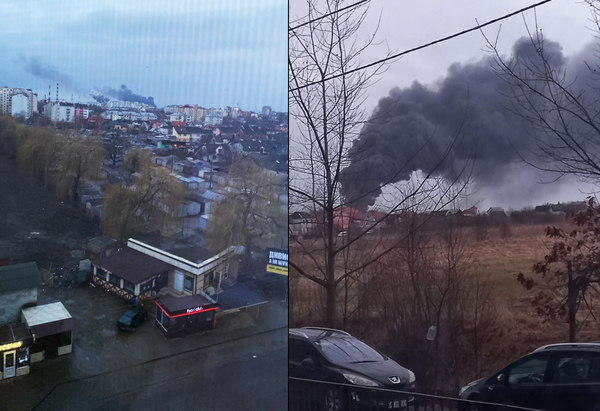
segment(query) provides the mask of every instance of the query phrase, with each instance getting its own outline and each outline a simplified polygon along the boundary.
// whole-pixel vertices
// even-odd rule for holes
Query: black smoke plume
[[[55,66],[43,63],[38,59],[33,57],[29,58],[22,56],[15,60],[17,63],[22,65],[25,72],[32,75],[46,80],[50,80],[54,83],[60,83],[61,88],[73,91],[77,93],[86,93],[81,87],[76,84],[70,76],[60,72]],[[53,88],[54,84],[52,84]]]
[[[113,97],[121,101],[135,102],[144,103],[154,107],[156,107],[153,97],[144,97],[140,95],[134,93],[123,84],[119,90],[108,87],[103,88],[102,92],[106,95]]]
[[[531,125],[520,116],[515,114],[509,98],[511,94],[510,86],[501,75],[494,71],[494,58],[490,55],[472,63],[466,64],[456,63],[449,67],[447,75],[432,86],[426,86],[416,81],[408,88],[393,88],[386,97],[380,100],[369,121],[363,128],[349,151],[350,165],[341,172],[342,194],[346,200],[364,212],[381,194],[380,184],[408,181],[413,172],[420,170],[426,174],[433,171],[438,176],[452,176],[475,157],[475,185],[481,187],[500,186],[507,183],[504,178],[511,173],[511,184],[516,184],[512,171],[521,159],[519,155],[533,148]],[[534,62],[538,57],[529,38],[522,38],[514,44],[512,53],[524,61]],[[545,50],[550,59],[550,64],[557,69],[565,69],[568,63],[559,44],[545,40]],[[453,143],[452,149],[446,161],[440,164],[440,160]],[[528,179],[526,185],[534,184]]]

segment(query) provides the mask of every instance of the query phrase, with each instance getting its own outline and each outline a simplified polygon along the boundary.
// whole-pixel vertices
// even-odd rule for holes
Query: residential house
[[[205,144],[211,142],[213,134],[213,130],[204,129],[200,127],[187,126],[187,130],[190,136],[190,141],[193,143],[198,143]]]
[[[295,212],[290,215],[289,220],[289,228],[293,236],[308,236],[313,235],[317,233],[317,221],[316,217],[306,212]]]
[[[334,211],[334,217],[333,224],[335,229],[340,231],[344,231],[348,229],[355,221],[359,221],[363,219],[362,213],[355,209],[351,207],[345,206],[339,206]]]
[[[173,134],[175,137],[177,142],[184,142],[189,143],[191,140],[191,134],[190,134],[185,126],[179,126],[175,125],[174,127],[173,125]]]
[[[235,141],[237,136],[239,136],[239,132],[236,128],[232,127],[219,126],[214,129],[213,133],[215,137],[220,137],[224,143],[227,143],[231,141]]]
[[[462,215],[466,217],[470,217],[477,216],[477,207],[475,206],[473,206],[465,210],[463,210]]]
[[[506,213],[503,208],[499,207],[491,207],[487,210],[486,214],[494,218],[506,218],[508,217]]]

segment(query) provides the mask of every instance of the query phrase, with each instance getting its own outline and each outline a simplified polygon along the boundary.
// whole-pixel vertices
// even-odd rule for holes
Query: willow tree
[[[207,231],[208,244],[211,251],[218,252],[229,246],[236,245],[244,245],[246,262],[250,262],[253,242],[258,238],[276,237],[285,242],[287,235],[287,207],[279,199],[275,192],[275,188],[278,183],[275,176],[267,170],[259,167],[250,157],[238,157],[228,170],[228,174],[231,190],[224,194],[224,198],[213,209],[212,205]]]
[[[61,139],[58,166],[58,172],[55,179],[55,185],[56,193],[59,198],[69,198],[74,202],[77,200],[79,187],[82,180],[95,178],[105,159],[105,153],[103,145],[98,137],[91,135],[86,137],[73,135],[66,135],[65,139]]]
[[[185,193],[182,185],[168,170],[153,163],[151,154],[147,151],[134,149],[127,154],[124,161],[124,168],[127,174],[122,184],[115,184],[108,187],[105,194],[103,229],[106,234],[119,240],[127,238],[142,231],[148,226],[159,227],[176,212],[179,204],[183,199]]]

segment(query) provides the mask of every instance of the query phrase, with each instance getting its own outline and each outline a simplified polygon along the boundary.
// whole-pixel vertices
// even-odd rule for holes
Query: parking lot
[[[155,312],[153,301],[142,304],[149,312],[148,319],[132,334],[117,331],[116,321],[130,306],[127,301],[88,284],[79,288],[61,289],[40,288],[38,305],[60,300],[75,319],[73,353],[57,358],[34,364],[29,375],[0,382],[0,409],[30,409],[43,402],[37,409],[47,409],[52,399],[62,388],[78,381],[92,380],[98,383],[79,388],[93,391],[87,395],[102,392],[113,395],[116,388],[110,385],[98,390],[98,384],[115,383],[124,378],[129,383],[120,385],[125,390],[133,380],[137,381],[136,390],[143,391],[144,387],[182,375],[187,375],[190,371],[197,372],[210,363],[209,359],[216,353],[230,362],[235,361],[237,350],[242,356],[249,354],[239,350],[233,342],[251,338],[264,339],[266,335],[287,325],[287,309],[277,300],[263,305],[258,318],[244,311],[226,316],[218,317],[216,329],[170,340],[166,339],[154,324]],[[276,333],[259,343],[257,353],[276,348],[287,347],[286,333]],[[280,368],[285,371],[288,367],[283,360]],[[194,361],[186,361],[188,353]],[[283,377],[282,386],[288,384]],[[102,376],[107,380],[101,383]],[[178,369],[173,370],[175,362]]]

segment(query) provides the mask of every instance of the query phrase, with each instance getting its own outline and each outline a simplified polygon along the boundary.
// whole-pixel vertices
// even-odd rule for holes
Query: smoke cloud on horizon
[[[99,103],[103,103],[110,100],[106,96],[112,97],[118,100],[130,102],[138,102],[147,104],[156,108],[153,97],[145,97],[134,93],[125,85],[121,85],[120,89],[116,89],[109,87],[102,87],[101,92],[95,91],[89,92],[74,82],[72,78],[68,75],[60,72],[55,66],[43,63],[37,58],[33,57],[27,58],[21,55],[14,61],[18,64],[22,66],[25,72],[39,78],[52,81],[54,83],[59,83],[61,89],[66,89],[81,95],[89,95]]]
[[[455,63],[449,67],[447,75],[432,86],[427,86],[415,81],[408,89],[393,88],[386,97],[381,98],[369,121],[363,128],[349,151],[350,165],[342,171],[342,196],[362,211],[374,204],[381,193],[380,184],[408,181],[414,172],[432,173],[451,179],[474,158],[474,191],[521,196],[520,200],[537,195],[549,186],[539,184],[540,180],[552,181],[552,177],[531,167],[524,167],[520,155],[530,154],[535,148],[532,126],[519,115],[512,112],[510,85],[493,70],[494,59],[491,55],[467,64]],[[552,67],[576,75],[579,87],[590,88],[589,74],[583,58],[590,58],[589,45],[582,53],[567,60],[559,43],[545,40],[544,46]],[[534,63],[539,58],[529,38],[520,38],[513,46],[512,55]],[[522,175],[524,169],[531,171],[531,175]],[[450,153],[444,162],[440,162],[446,153]]]

